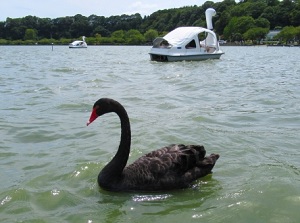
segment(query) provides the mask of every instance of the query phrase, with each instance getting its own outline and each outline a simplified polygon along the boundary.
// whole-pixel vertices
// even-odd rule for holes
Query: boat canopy
[[[169,33],[162,38],[169,42],[168,43],[174,46],[178,46],[186,44],[192,40],[196,36],[200,33],[203,32],[207,32],[207,33],[212,35],[212,39],[216,38],[216,37],[213,31],[207,29],[202,27],[179,27]]]
[[[83,41],[77,40],[75,41],[73,41],[72,44],[74,45],[78,45],[82,43],[83,43]]]
[[[183,47],[190,43],[190,42],[194,40],[196,41],[200,41],[200,44],[204,46],[214,47],[217,49],[219,48],[217,38],[214,32],[208,29],[201,27],[179,27],[169,33],[163,37],[157,37],[153,42],[153,48],[167,48],[169,49],[173,47]],[[201,33],[205,33],[206,38],[202,40],[199,39],[198,36]]]

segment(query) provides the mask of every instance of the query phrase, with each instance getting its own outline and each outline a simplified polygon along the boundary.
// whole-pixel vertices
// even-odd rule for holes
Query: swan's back
[[[170,145],[149,153],[141,157],[124,169],[123,174],[115,189],[118,190],[139,191],[154,191],[187,188],[193,181],[210,173],[220,155],[215,154],[205,157],[206,152],[203,146],[195,145],[190,145],[186,146],[181,144],[179,145]]]

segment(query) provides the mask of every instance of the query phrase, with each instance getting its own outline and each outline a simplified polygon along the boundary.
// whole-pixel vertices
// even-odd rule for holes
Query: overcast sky
[[[77,14],[80,14],[84,16],[95,15],[108,17],[114,15],[120,15],[125,14],[130,15],[135,13],[139,13],[143,16],[148,15],[158,10],[163,9],[177,8],[185,6],[201,5],[207,0],[1,0],[0,9],[0,21],[5,21],[7,17],[14,18],[21,18],[30,15],[42,18],[55,18],[69,16],[73,16]],[[215,3],[223,0],[213,0]]]

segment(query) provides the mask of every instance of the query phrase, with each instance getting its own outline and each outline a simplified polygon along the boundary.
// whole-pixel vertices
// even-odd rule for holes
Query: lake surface
[[[210,60],[199,62],[186,62],[166,63],[150,62],[148,53],[151,47],[143,46],[90,46],[86,49],[70,49],[64,46],[41,46],[0,46],[0,91],[1,95],[0,114],[0,222],[83,222],[87,223],[104,222],[152,222],[222,222],[277,223],[300,222],[300,49],[296,47],[222,47],[225,53],[220,60]],[[172,143],[203,144],[208,153],[220,153],[220,158],[214,168],[213,174],[195,182],[192,188],[158,193],[111,193],[98,188],[96,179],[99,172],[114,155],[119,144],[120,124],[116,115],[108,114],[98,119],[90,127],[86,126],[94,102],[101,97],[114,98],[124,105],[130,117],[132,134],[132,148],[129,163],[146,153]]]

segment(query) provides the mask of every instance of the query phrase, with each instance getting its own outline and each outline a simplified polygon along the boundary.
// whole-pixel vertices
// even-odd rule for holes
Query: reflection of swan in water
[[[205,157],[206,152],[203,146],[197,145],[170,145],[149,153],[141,157],[129,166],[125,167],[130,153],[131,137],[130,122],[126,111],[121,104],[114,100],[106,98],[102,98],[95,103],[87,126],[98,117],[110,112],[114,112],[119,116],[121,123],[121,141],[117,153],[113,158],[102,170],[99,174],[98,179],[99,186],[106,190],[117,191],[157,191],[184,188],[188,187],[193,181],[210,173],[220,155],[215,154]]]

